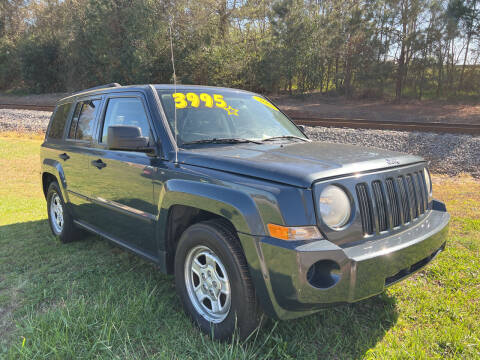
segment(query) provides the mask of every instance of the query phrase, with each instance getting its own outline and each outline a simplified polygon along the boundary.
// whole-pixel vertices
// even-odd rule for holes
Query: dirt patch
[[[5,339],[10,334],[11,334],[15,327],[15,326],[13,322],[13,312],[15,308],[12,306],[6,306],[8,307],[4,307],[0,308],[0,339]]]
[[[276,104],[284,111],[299,111],[304,112],[315,117],[336,118],[356,119],[376,121],[398,121],[435,122],[459,124],[480,124],[480,104],[454,104],[437,101],[403,101],[399,103],[390,102],[382,100],[347,100],[343,98],[333,98],[316,94],[300,97],[282,96],[273,98]]]

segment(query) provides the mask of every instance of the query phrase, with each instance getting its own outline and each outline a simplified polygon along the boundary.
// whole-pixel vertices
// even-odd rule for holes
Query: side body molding
[[[60,189],[62,193],[63,198],[67,204],[69,201],[68,192],[66,191],[67,185],[64,172],[61,165],[58,161],[48,158],[44,158],[42,165],[42,173],[50,173],[56,177],[60,185]]]
[[[181,205],[195,207],[221,216],[232,222],[238,232],[260,236],[265,235],[265,228],[257,207],[252,198],[243,192],[226,187],[210,183],[177,179],[173,179],[167,181],[160,193],[159,210],[159,217],[160,228],[165,229],[168,216],[168,212],[172,205]]]

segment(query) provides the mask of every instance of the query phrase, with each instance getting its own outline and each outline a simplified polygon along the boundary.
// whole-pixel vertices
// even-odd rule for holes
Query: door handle
[[[65,161],[69,159],[70,157],[67,153],[63,153],[59,155],[60,158]]]
[[[92,161],[92,165],[93,165],[99,169],[101,169],[107,166],[106,162],[105,164],[101,159],[97,159],[99,160]]]

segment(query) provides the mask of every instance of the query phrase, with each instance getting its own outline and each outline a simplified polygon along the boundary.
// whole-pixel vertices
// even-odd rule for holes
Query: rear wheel
[[[237,328],[241,338],[247,337],[260,323],[261,313],[249,273],[247,264],[238,239],[233,229],[225,222],[217,220],[198,223],[189,227],[182,235],[177,248],[175,259],[175,278],[177,291],[186,311],[201,330],[219,340],[229,339]]]
[[[62,243],[68,243],[79,239],[85,233],[81,230],[74,226],[73,219],[65,205],[58,183],[54,181],[48,186],[47,197],[47,208],[49,224],[52,232]]]

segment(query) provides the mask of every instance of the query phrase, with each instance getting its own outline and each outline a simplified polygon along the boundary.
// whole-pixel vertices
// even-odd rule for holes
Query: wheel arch
[[[64,172],[61,164],[57,161],[50,159],[45,159],[42,163],[42,189],[46,198],[48,187],[52,181],[56,181],[59,185],[62,196],[65,202],[68,203],[68,195],[66,189],[66,182]]]
[[[164,254],[164,271],[172,274],[176,246],[181,235],[189,226],[201,221],[216,219],[224,221],[233,231],[243,233],[255,235],[265,235],[265,228],[258,210],[252,198],[243,192],[217,185],[176,179],[166,182],[164,195],[161,204],[160,214],[165,216],[160,216],[159,227],[161,242],[160,247]]]
[[[58,182],[57,177],[53,174],[50,172],[43,172],[42,175],[42,188],[45,198],[47,197],[48,188],[52,182]]]

